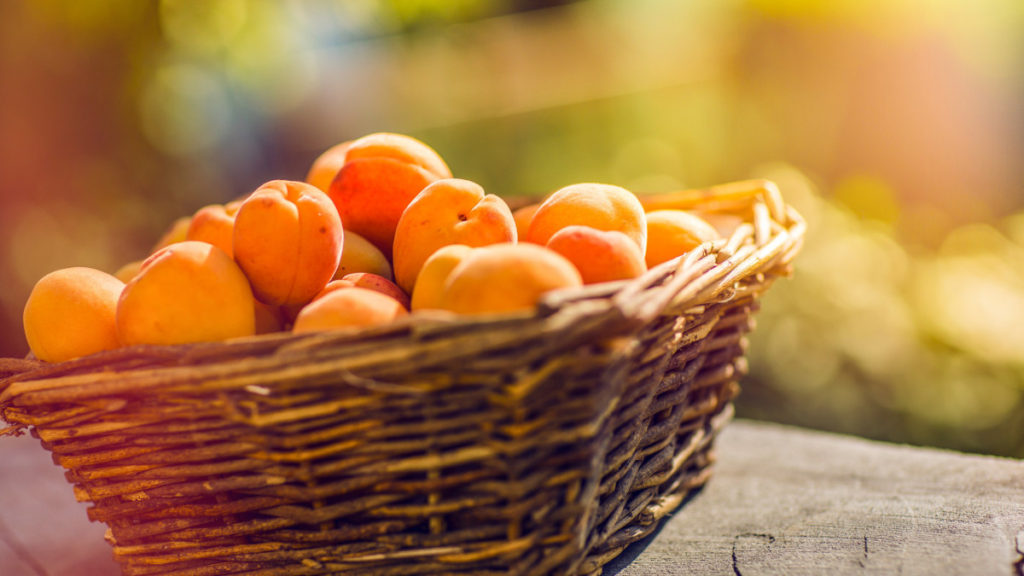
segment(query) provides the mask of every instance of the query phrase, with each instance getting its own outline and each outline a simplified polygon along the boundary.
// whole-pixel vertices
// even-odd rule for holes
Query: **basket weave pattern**
[[[738,378],[745,372],[744,334],[752,328],[759,295],[788,268],[802,241],[803,221],[771,194],[714,190],[694,197],[695,205],[747,218],[730,239],[708,244],[633,281],[551,294],[534,313],[481,320],[417,314],[387,327],[351,332],[266,336],[224,343],[124,349],[51,366],[20,360],[0,360],[0,414],[16,433],[28,427],[65,470],[79,500],[91,502],[90,519],[109,525],[108,538],[125,575],[508,574],[596,574],[629,544],[642,538],[711,476],[713,437],[730,416]]]

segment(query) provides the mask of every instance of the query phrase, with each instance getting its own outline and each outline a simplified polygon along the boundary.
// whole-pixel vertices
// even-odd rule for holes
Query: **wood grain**
[[[70,483],[65,480],[62,469],[53,463],[50,454],[44,450],[37,439],[25,436],[0,438],[0,573],[4,576],[114,576],[120,572],[104,539],[105,527],[101,524],[89,522],[86,515],[86,504],[77,502]]]
[[[639,543],[607,567],[604,573],[625,576],[652,576],[666,574],[799,575],[803,574],[1006,575],[1021,574],[1021,549],[1024,545],[1024,462],[929,449],[893,445],[740,420],[726,428],[718,445],[719,462],[710,483],[664,524],[654,537]]]

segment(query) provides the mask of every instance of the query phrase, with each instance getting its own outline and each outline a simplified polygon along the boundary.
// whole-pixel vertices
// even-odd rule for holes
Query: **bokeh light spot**
[[[1005,261],[990,255],[974,257],[946,257],[922,264],[915,285],[915,302],[923,325],[937,338],[952,346],[993,363],[1009,362],[1024,365],[1024,277],[1017,271],[1010,269]]]
[[[861,174],[848,177],[840,181],[835,187],[834,196],[836,200],[849,208],[860,217],[891,224],[896,223],[900,215],[900,210],[893,191],[890,185],[882,179],[867,175]]]
[[[310,45],[315,39],[302,36],[302,29],[282,26],[274,19],[280,16],[273,10],[258,10],[254,8],[251,12],[248,24],[244,30],[231,45],[226,54],[226,78],[241,93],[245,95],[252,110],[269,119],[293,109],[304,101],[317,84],[319,63]]]
[[[231,110],[226,93],[216,77],[200,68],[185,64],[173,64],[158,69],[150,78],[142,93],[140,108],[142,129],[151,143],[160,150],[173,155],[188,155],[200,153],[219,143],[227,136],[230,125]]]
[[[212,54],[227,48],[246,22],[248,6],[245,0],[207,0],[200,2],[188,0],[161,0],[159,13],[161,28],[167,38],[176,45],[186,50],[201,54]]]

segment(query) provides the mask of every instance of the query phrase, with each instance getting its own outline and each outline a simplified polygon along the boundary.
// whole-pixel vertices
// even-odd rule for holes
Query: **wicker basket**
[[[0,360],[0,416],[11,425],[6,434],[30,430],[63,466],[79,500],[91,502],[89,518],[109,525],[108,538],[125,575],[503,574],[594,574],[632,542],[642,538],[710,476],[714,435],[729,419],[758,296],[779,276],[787,273],[805,232],[800,215],[783,204],[773,185],[738,183],[692,192],[692,207],[740,215],[745,221],[729,239],[704,246],[631,282],[552,293],[534,313],[481,319],[418,314],[385,328],[306,335],[279,334],[222,343],[167,347],[135,347],[52,365],[23,360]]]

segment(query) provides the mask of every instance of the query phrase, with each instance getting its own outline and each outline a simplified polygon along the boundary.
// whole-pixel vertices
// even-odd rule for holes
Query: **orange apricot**
[[[630,192],[620,187],[606,184],[583,183],[567,186],[555,192],[546,199],[536,211],[527,232],[527,241],[543,245],[560,229],[570,225],[582,225],[602,230],[617,230],[625,234],[636,242],[642,254],[646,251],[647,237],[646,223],[643,208],[638,198]]]
[[[362,272],[377,274],[389,280],[393,279],[392,267],[385,255],[378,248],[361,236],[349,230],[344,230],[343,248],[340,262],[334,278],[338,279],[348,274]]]
[[[542,203],[534,203],[516,209],[512,213],[516,228],[518,240],[527,241],[527,234],[531,222],[536,212]]]
[[[311,301],[312,302],[325,295],[336,290],[353,287],[356,287],[355,283],[349,280],[335,279],[328,283]]]
[[[340,281],[350,282],[355,286],[376,291],[393,298],[401,304],[404,308],[408,309],[410,305],[409,295],[397,285],[384,277],[370,273],[352,273],[343,277]]]
[[[345,162],[345,158],[352,141],[345,141],[329,148],[315,159],[308,172],[305,181],[326,193],[329,190],[331,183]]]
[[[729,238],[744,221],[742,217],[736,214],[708,211],[692,210],[688,210],[688,212],[700,218],[713,227],[717,232],[719,238]]]
[[[548,241],[547,247],[568,259],[579,271],[584,284],[588,284],[636,278],[646,271],[644,258],[635,242],[619,230],[604,231],[586,226],[570,225],[557,231]]]
[[[390,133],[374,133],[360,138],[352,142],[346,156],[347,161],[363,158],[389,158],[420,167],[430,173],[438,179],[448,178],[452,176],[450,169],[439,155],[428,145],[419,140],[406,135]]]
[[[186,240],[186,236],[191,223],[191,216],[187,216],[176,219],[165,232],[150,251],[151,254],[171,244],[181,242]]]
[[[579,273],[570,261],[550,249],[533,244],[496,244],[474,249],[452,270],[443,290],[440,308],[463,314],[505,313],[533,309],[543,294],[556,289],[578,287],[583,284]]]
[[[235,215],[242,203],[235,201],[225,205],[215,204],[200,208],[192,217],[185,239],[190,240],[206,242],[218,247],[228,255],[233,257],[233,232]]]
[[[695,248],[705,242],[713,240],[719,237],[715,228],[697,216],[686,211],[670,210],[658,210],[647,213],[648,247],[645,257],[648,268],[677,257]]]
[[[128,282],[136,276],[141,268],[143,260],[134,260],[136,261],[128,262],[115,271],[113,275],[124,283]]]
[[[387,258],[391,258],[396,227],[406,207],[420,191],[435,180],[452,176],[441,158],[428,146],[410,137],[392,134],[371,134],[353,142],[346,155],[346,161],[331,184],[329,194],[336,206],[344,226],[367,239],[383,252]]]
[[[407,314],[407,310],[394,299],[372,290],[358,287],[347,287],[331,291],[308,304],[299,312],[292,330],[296,333],[309,332],[345,328],[373,326],[388,323]]]
[[[394,241],[393,263],[396,281],[406,291],[412,291],[421,268],[429,256],[444,245],[459,244],[475,247],[507,242],[515,242],[517,238],[515,225],[510,208],[500,197],[485,193],[482,187],[471,181],[451,178],[435,181],[422,190],[408,205],[397,225]]]
[[[144,262],[138,275],[124,287],[117,305],[117,332],[124,345],[149,344],[166,345],[219,340],[252,335],[255,331],[255,304],[248,280],[236,263],[221,250],[210,244],[196,241],[184,241],[161,249]]]
[[[24,331],[31,351],[39,359],[48,362],[60,362],[119,347],[120,343],[117,333],[116,316],[117,302],[125,283],[111,275],[91,268],[75,267],[50,272],[36,283],[26,303],[23,314]]]
[[[283,331],[287,322],[285,310],[281,307],[268,305],[254,298],[254,307],[255,335],[264,334]]]
[[[392,282],[383,277],[370,273],[352,273],[341,279],[335,279],[328,283],[311,301],[315,301],[332,292],[337,290],[355,287],[371,290],[392,298],[399,302],[404,308],[409,309],[409,296]],[[292,315],[297,316],[298,310]]]
[[[434,309],[439,309],[444,286],[451,272],[474,248],[461,244],[450,244],[435,251],[424,263],[416,280],[411,299],[411,310]]]
[[[316,187],[302,182],[275,180],[262,185],[244,201],[236,214],[233,241],[235,259],[248,278],[256,296],[262,302],[273,305],[293,305],[306,303],[331,280],[338,266],[343,248],[343,228],[335,207],[328,197]]]

